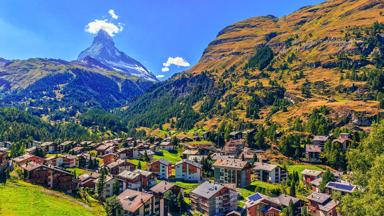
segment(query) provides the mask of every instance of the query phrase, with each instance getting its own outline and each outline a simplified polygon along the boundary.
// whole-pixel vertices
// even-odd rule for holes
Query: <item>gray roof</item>
[[[277,168],[277,165],[270,164],[261,162],[256,162],[254,165],[254,169],[257,170],[261,170],[268,171],[270,172],[276,168]]]
[[[223,188],[224,188],[224,186],[220,184],[213,184],[207,181],[201,184],[191,192],[199,196],[204,197],[204,198],[209,199],[212,197],[219,191]]]
[[[308,196],[307,199],[310,200],[311,200],[317,203],[322,204],[329,199],[330,199],[331,196],[327,194],[323,193],[314,192]]]
[[[320,171],[307,169],[305,169],[300,173],[303,175],[312,176],[316,177],[322,174],[324,172]]]
[[[328,202],[324,205],[319,205],[319,209],[323,211],[328,212],[337,207],[338,203],[337,201],[332,200]]]
[[[184,163],[184,162],[192,165],[199,168],[202,168],[202,165],[193,161],[187,159],[183,159],[183,160],[176,163],[175,165],[178,165]]]

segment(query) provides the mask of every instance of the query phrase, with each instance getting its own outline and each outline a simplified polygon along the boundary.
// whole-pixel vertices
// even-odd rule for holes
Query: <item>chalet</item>
[[[161,182],[151,188],[150,189],[150,193],[151,191],[154,196],[153,205],[155,210],[154,215],[164,216],[168,215],[169,210],[168,208],[169,204],[167,203],[172,202],[174,201],[172,200],[167,200],[165,196],[166,193],[169,192],[174,193],[172,194],[178,195],[181,190],[177,185],[170,183],[166,181],[161,181]]]
[[[116,152],[115,151],[115,146],[113,144],[109,144],[109,145],[104,144],[99,146],[96,149],[97,152],[97,156],[100,156],[108,154]]]
[[[337,210],[338,202],[333,200],[330,195],[324,193],[314,192],[306,198],[310,201],[309,202],[308,209],[311,214],[318,215],[335,216],[339,214],[337,214]]]
[[[150,171],[157,175],[159,178],[160,179],[168,179],[172,174],[172,164],[169,162],[163,159],[160,159],[148,164],[149,170]]]
[[[188,150],[184,150],[182,154],[183,154],[183,158],[185,159],[189,159],[190,156],[199,155],[199,151],[195,149],[186,149]]]
[[[20,166],[23,172],[24,179],[32,184],[36,184],[40,185],[54,189],[66,192],[72,192],[76,187],[76,183],[75,176],[71,173],[61,169],[51,166],[49,166],[32,162],[28,162],[30,163],[25,163]]]
[[[156,179],[155,175],[151,172],[147,171],[139,170],[130,171],[126,170],[117,175],[116,178],[120,183],[120,191],[123,191],[128,188],[131,189],[138,190],[142,190],[140,189],[151,187],[156,184]]]
[[[302,174],[303,182],[308,183],[309,183],[316,179],[320,178],[323,173],[322,171],[312,170],[308,169],[304,169],[301,173]]]
[[[73,155],[66,154],[62,156],[63,160],[63,167],[66,168],[72,168],[77,166],[77,157]]]
[[[248,197],[245,203],[246,213],[247,211],[247,216],[280,216],[282,212],[283,209],[289,206],[290,202],[298,209],[302,206],[303,206],[303,202],[296,198],[283,194],[280,195],[276,197],[271,197],[264,195],[260,193],[256,193]],[[294,213],[294,215],[299,215],[300,213],[299,211]]]
[[[58,152],[57,151],[57,143],[53,142],[45,142],[41,144],[40,147],[46,152],[50,154]]]
[[[280,183],[287,178],[287,173],[284,169],[277,165],[270,164],[261,162],[256,162],[254,165],[253,172],[255,176],[255,179],[261,181],[271,183]]]
[[[352,136],[348,133],[340,133],[339,137],[338,138],[333,140],[332,143],[337,143],[342,146],[342,148],[345,152],[348,148],[352,143],[352,138],[351,140]]]
[[[223,149],[223,153],[227,155],[233,155],[237,157],[243,150],[244,149],[246,145],[246,141],[242,139],[237,139],[235,140],[233,139],[226,142]]]
[[[118,158],[118,156],[117,155],[113,153],[111,153],[101,156],[102,160],[103,160],[103,164],[106,165],[111,164],[109,163],[115,162]]]
[[[34,155],[29,154],[25,154],[25,155],[20,156],[13,159],[13,162],[17,165],[19,166],[23,164],[33,162],[37,164],[43,164],[45,161],[45,159]]]
[[[59,145],[58,146],[58,151],[62,153],[64,152],[68,152],[70,150],[75,146],[75,142],[73,141],[66,141],[64,142]]]
[[[5,148],[0,148],[0,173],[4,171],[8,166],[8,153]]]
[[[136,165],[126,160],[118,159],[118,160],[107,165],[107,169],[108,169],[110,174],[113,175],[117,175],[122,172],[126,170],[133,171],[136,169]]]
[[[193,161],[188,160],[186,159],[182,159],[184,160],[178,162],[175,164],[176,176],[175,175],[176,179],[177,179],[190,182],[200,182],[202,178],[202,165]]]
[[[114,186],[117,182],[117,180],[110,175],[106,175],[105,180],[102,197],[105,199],[114,195]],[[95,191],[97,191],[98,183],[98,182],[100,179],[100,177],[95,180],[94,181],[95,187]]]
[[[170,142],[162,142],[161,144],[160,142],[159,148],[162,150],[166,150],[170,151],[174,150],[174,147],[172,143]]]
[[[235,186],[228,186],[220,184],[214,184],[207,181],[201,184],[190,193],[191,203],[191,209],[200,213],[207,216],[224,215],[232,211],[237,209],[238,196],[238,192],[235,190]]]
[[[88,168],[92,169],[98,167],[98,162],[96,158],[97,157],[92,157],[90,154],[84,153],[83,154],[77,155],[78,166],[81,168]]]
[[[320,148],[323,149],[325,144],[330,138],[330,136],[314,136],[313,141],[312,139],[312,144],[318,146],[322,147]]]
[[[337,191],[341,193],[342,195],[349,194],[353,193],[356,189],[357,188],[356,186],[346,182],[328,182],[326,186],[326,190],[328,194],[332,194],[333,191]]]
[[[321,162],[321,156],[322,150],[320,146],[318,145],[307,144],[306,146],[306,150],[305,154],[306,156],[306,160],[309,162],[317,163]]]
[[[100,174],[95,172],[91,172],[93,173],[87,173],[83,174],[78,177],[79,185],[81,187],[88,188],[92,188],[93,190],[96,186],[95,181],[99,178]]]
[[[154,210],[153,203],[154,195],[148,193],[136,191],[137,190],[135,190],[128,189],[123,192],[117,197],[118,202],[120,203],[121,209],[118,209],[116,215],[129,215],[140,216],[144,216],[153,215]]]
[[[50,166],[61,167],[63,166],[63,157],[56,155],[55,156],[51,156],[45,159],[45,164]]]
[[[312,190],[316,192],[322,192],[320,191],[320,187],[322,180],[321,176],[320,178],[314,179],[313,181],[309,182],[309,184]]]
[[[72,154],[77,154],[75,155],[83,153],[85,148],[80,146],[76,146],[78,147],[75,147],[68,151]]]
[[[249,162],[243,161],[239,159],[225,159],[223,160],[219,159],[213,164],[214,172],[215,182],[225,184],[231,183],[236,185],[238,187],[245,187],[249,185],[251,180],[251,166]]]
[[[131,148],[123,148],[118,150],[117,153],[118,157],[121,159],[125,159],[134,158],[133,151],[134,151],[133,147],[129,147]]]

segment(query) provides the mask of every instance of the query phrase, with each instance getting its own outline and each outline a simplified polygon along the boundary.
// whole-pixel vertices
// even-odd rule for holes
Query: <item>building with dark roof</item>
[[[251,181],[251,166],[249,162],[240,160],[241,159],[233,159],[227,158],[229,159],[219,159],[213,164],[215,181],[217,183],[226,184],[230,183],[231,184],[236,184],[237,187],[245,187],[249,185]]]
[[[288,195],[282,194],[276,197],[270,197],[260,193],[255,193],[247,198],[246,203],[245,201],[245,206],[247,213],[248,216],[279,216],[281,213],[282,209],[288,207],[290,202],[298,209],[302,206],[303,206],[303,202],[300,200],[294,197]],[[295,215],[296,215],[300,212],[296,212]]]
[[[309,201],[308,209],[310,213],[317,215],[337,216],[337,212],[336,207],[337,209],[338,202],[332,200],[331,196],[324,193],[314,192],[307,197]]]
[[[117,215],[129,215],[142,216],[153,215],[153,200],[154,196],[151,194],[143,192],[140,192],[135,190],[127,189],[118,196],[117,199],[119,202],[121,207],[118,211]]]
[[[165,196],[165,194],[169,192],[175,195],[176,196],[181,192],[181,188],[178,186],[174,184],[170,183],[166,181],[161,181],[161,182],[151,188],[150,187],[150,192],[152,192],[154,196],[153,204],[154,208],[154,214],[157,215],[161,216],[168,215],[169,210],[171,209],[168,209],[169,204],[167,203],[172,202],[174,202],[174,200],[168,200]]]
[[[254,175],[256,180],[272,183],[279,183],[286,179],[287,177],[287,172],[281,167],[277,165],[260,162],[256,162],[254,165],[253,170]]]
[[[202,214],[208,216],[219,215],[223,215],[237,209],[237,202],[238,192],[232,187],[220,184],[213,184],[209,182],[204,182],[196,188],[190,193],[191,202],[191,206],[192,210],[197,211]]]
[[[181,160],[183,161],[180,161],[175,164],[176,176],[175,175],[176,179],[177,179],[190,182],[200,182],[202,178],[202,165],[193,161],[185,159]]]

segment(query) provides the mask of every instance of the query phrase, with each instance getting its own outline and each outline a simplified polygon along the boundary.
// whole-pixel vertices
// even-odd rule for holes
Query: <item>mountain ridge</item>
[[[350,114],[364,112],[369,115],[376,115],[384,111],[379,106],[376,96],[381,90],[365,77],[380,77],[375,68],[384,57],[383,43],[381,30],[371,34],[366,34],[376,28],[382,29],[380,23],[384,23],[384,2],[377,0],[370,1],[366,0],[333,0],[313,6],[304,7],[289,15],[279,18],[272,16],[253,17],[225,27],[207,47],[198,63],[190,69],[177,75],[153,91],[148,93],[130,105],[126,112],[129,122],[136,126],[152,127],[150,122],[140,125],[141,116],[161,115],[170,112],[167,120],[151,122],[154,124],[170,124],[174,127],[180,121],[185,121],[185,117],[178,113],[189,113],[190,117],[188,126],[181,129],[199,128],[206,130],[216,130],[224,122],[236,128],[249,124],[277,123],[285,128],[291,127],[289,123],[300,117],[304,121],[312,110],[322,106],[329,106],[335,116],[343,116],[342,111]],[[179,96],[176,92],[188,85],[192,93],[194,88],[199,89],[199,85],[191,86],[188,80],[200,75],[213,80],[215,88],[222,93],[213,96],[208,89],[195,97],[187,92]],[[174,105],[165,106],[161,112],[152,106],[160,104],[166,94],[172,94]],[[177,104],[189,104],[192,109],[186,108],[168,110],[167,107],[173,107]],[[133,110],[139,106],[145,112],[139,115]],[[269,54],[271,59],[262,59]],[[374,53],[382,56],[375,59]],[[312,94],[303,95],[308,90]],[[262,68],[256,65],[267,65]],[[351,76],[354,72],[359,75]],[[377,44],[370,44],[373,40]]]

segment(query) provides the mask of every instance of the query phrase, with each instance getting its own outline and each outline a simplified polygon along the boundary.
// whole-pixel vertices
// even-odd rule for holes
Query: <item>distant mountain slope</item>
[[[331,0],[315,6],[305,7],[287,16],[280,18],[269,16],[251,18],[234,24],[224,28],[205,50],[199,63],[189,70],[174,77],[137,100],[124,111],[130,125],[150,127],[154,124],[170,123],[174,127],[182,129],[200,128],[215,129],[225,122],[235,128],[245,127],[250,123],[276,123],[287,128],[297,118],[305,119],[313,109],[326,105],[332,109],[330,116],[334,120],[349,124],[349,116],[363,115],[372,116],[382,112],[379,102],[384,88],[383,72],[384,58],[384,24],[384,2],[380,0]],[[191,82],[201,76],[210,83],[209,88],[201,88],[200,83]],[[161,116],[161,118],[143,118],[149,116]],[[139,106],[142,112],[137,112]]]
[[[155,77],[143,66],[115,48],[112,38],[108,36],[105,32],[99,32],[94,41],[92,46],[81,54],[79,60],[70,62],[54,59],[45,59],[37,58],[25,60],[10,60],[0,59],[0,87],[2,96],[0,102],[1,106],[15,106],[28,109],[31,112],[40,115],[47,115],[56,120],[76,115],[85,111],[90,108],[100,108],[109,109],[121,106],[141,95],[154,85],[157,81]]]

